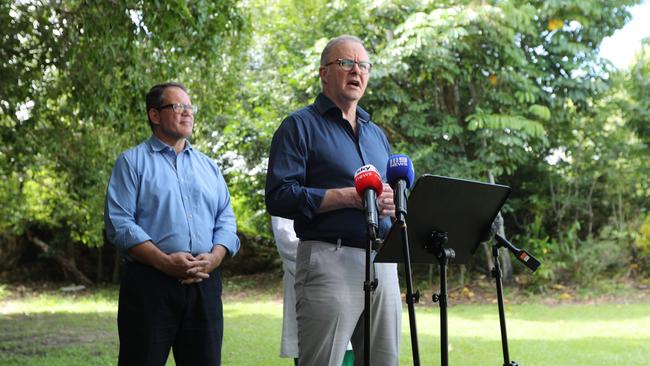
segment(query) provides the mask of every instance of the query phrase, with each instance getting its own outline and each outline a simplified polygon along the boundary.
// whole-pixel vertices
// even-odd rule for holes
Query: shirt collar
[[[316,109],[321,116],[325,115],[329,111],[334,108],[340,110],[335,104],[332,100],[322,93],[319,93],[314,103]],[[362,107],[357,106],[356,111],[357,120],[366,123],[370,121],[370,116],[368,112],[361,108]]]
[[[165,143],[156,136],[152,134],[152,135],[149,140],[149,144],[154,152],[158,152],[162,151],[166,149],[170,149],[173,150],[173,147],[170,146]],[[183,150],[184,151],[188,150],[192,150],[192,146],[189,141],[190,140],[185,139],[185,146]]]

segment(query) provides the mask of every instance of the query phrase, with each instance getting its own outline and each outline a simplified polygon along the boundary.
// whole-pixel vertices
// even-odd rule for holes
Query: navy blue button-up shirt
[[[371,121],[368,113],[357,106],[357,134],[356,136],[349,122],[343,118],[341,110],[324,94],[319,94],[314,103],[293,113],[285,119],[275,133],[271,145],[266,184],[266,203],[269,214],[293,219],[297,236],[302,240],[335,240],[339,238],[350,242],[365,243],[368,237],[363,210],[348,208],[317,214],[326,190],[330,188],[354,187],[354,173],[361,166],[371,164],[376,167],[385,182],[386,174],[386,166],[390,153],[390,147],[384,132]],[[379,236],[383,237],[390,227],[390,219],[384,216],[380,221]]]

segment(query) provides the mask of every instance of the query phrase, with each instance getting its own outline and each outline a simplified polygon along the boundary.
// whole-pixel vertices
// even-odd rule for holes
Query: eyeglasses
[[[328,66],[336,63],[345,71],[351,71],[354,67],[355,64],[357,64],[361,73],[364,74],[368,74],[372,67],[372,63],[365,61],[356,61],[348,59],[338,59],[327,63],[323,66]]]
[[[199,110],[198,106],[194,105],[188,105],[180,103],[175,103],[171,104],[167,104],[155,108],[159,110],[172,107],[175,113],[183,113],[183,111],[187,111],[191,113],[192,114],[196,114]]]

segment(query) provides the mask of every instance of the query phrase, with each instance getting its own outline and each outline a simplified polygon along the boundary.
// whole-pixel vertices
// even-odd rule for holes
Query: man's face
[[[149,111],[150,118],[154,127],[154,133],[162,140],[168,143],[174,143],[182,139],[191,136],[193,128],[193,114],[185,108],[180,114],[171,107],[160,109],[153,109]],[[165,105],[179,103],[187,105],[191,105],[190,99],[186,92],[179,88],[175,87],[169,87],[164,90],[161,105]]]
[[[343,70],[336,61],[338,59],[347,59],[357,61],[364,61],[369,62],[369,58],[365,49],[359,42],[349,42],[343,42],[335,45],[328,56],[327,63],[333,62],[332,64],[320,67],[320,75],[323,86],[323,93],[330,98],[337,104],[342,103],[356,103],[364,94],[367,84],[369,78],[369,74],[363,74],[356,63],[350,72]]]

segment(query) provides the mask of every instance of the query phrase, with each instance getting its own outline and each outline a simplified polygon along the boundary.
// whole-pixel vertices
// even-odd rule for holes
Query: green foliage
[[[650,138],[650,55],[648,39],[629,70],[619,72],[598,56],[599,43],[629,21],[628,7],[639,1],[559,0],[449,1],[329,1],[325,0],[127,1],[90,2],[69,0],[56,2],[0,2],[0,218],[0,235],[19,236],[33,229],[59,249],[76,245],[101,246],[103,199],[106,183],[117,154],[149,137],[143,98],[151,85],[175,79],[188,87],[194,103],[200,105],[192,144],[216,158],[226,175],[240,230],[247,238],[262,238],[246,245],[266,245],[271,235],[263,198],[267,154],[273,132],[287,113],[311,102],[320,90],[318,71],[320,53],[327,40],[339,34],[354,34],[364,40],[374,65],[367,93],[361,103],[388,135],[394,151],[411,155],[417,174],[430,173],[487,181],[492,178],[514,188],[504,212],[509,234],[546,260],[534,279],[541,288],[554,281],[588,282],[598,272],[626,274],[631,260],[644,268],[648,266],[639,259],[645,248],[627,234],[650,209],[650,161],[648,157]]]
[[[1,209],[0,232],[11,231],[15,236],[33,227],[56,245],[75,243],[91,246],[102,246],[103,196],[113,162],[120,152],[147,138],[150,133],[144,106],[144,94],[154,84],[171,80],[183,82],[190,90],[195,102],[201,105],[209,118],[226,108],[241,66],[236,57],[241,51],[247,39],[241,35],[248,23],[233,1],[153,2],[123,1],[90,3],[74,1],[56,2],[1,2],[0,13],[2,21],[2,55],[0,93],[0,124],[2,128],[1,159],[3,179],[1,195],[13,204]],[[197,119],[197,145],[201,144],[202,133],[221,126],[215,121]],[[221,93],[215,93],[203,80],[211,80],[220,86]]]
[[[630,97],[628,100],[629,104],[627,106],[628,112],[626,116],[630,124],[636,131],[646,145],[650,145],[650,37],[643,40],[641,51],[636,56],[635,62],[629,71],[629,78],[625,82],[626,89]]]

